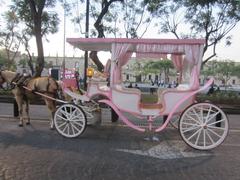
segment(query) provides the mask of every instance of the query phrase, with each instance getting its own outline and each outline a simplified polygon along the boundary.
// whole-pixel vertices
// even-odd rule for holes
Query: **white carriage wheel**
[[[73,104],[62,104],[56,111],[54,117],[54,124],[56,128],[57,131],[63,136],[69,138],[73,138],[78,136],[83,133],[86,127],[86,118],[85,114],[81,108]]]
[[[189,107],[182,113],[179,124],[179,129],[181,136],[186,143],[190,146],[196,149],[203,150],[208,150],[216,147],[222,143],[226,137],[228,133],[229,123],[226,114],[217,106],[210,103],[198,103]]]

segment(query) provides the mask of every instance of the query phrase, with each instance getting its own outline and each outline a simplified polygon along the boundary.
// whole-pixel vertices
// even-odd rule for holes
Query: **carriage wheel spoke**
[[[72,117],[75,116],[75,112],[78,110],[76,108],[70,115],[70,119],[74,118]]]
[[[210,108],[208,110],[207,117],[206,115],[206,120],[209,118],[210,114],[210,113],[212,110],[212,106],[210,106]]]
[[[200,117],[201,121],[202,122],[204,123],[203,111],[203,107],[200,108],[200,112],[201,118]]]
[[[221,138],[221,135],[220,135],[214,131],[212,129],[208,128],[209,131],[214,134],[220,138]]]
[[[70,128],[68,123],[67,126],[67,134],[70,135]]]
[[[217,112],[210,116],[211,117],[207,119],[206,122],[207,123],[213,119],[213,118],[217,116],[217,114],[221,113],[218,111]]]
[[[69,114],[61,109],[60,112],[68,118]]]
[[[207,127],[212,129],[216,129],[224,131],[225,129],[225,128],[213,126],[209,126],[209,124]]]
[[[75,131],[72,125],[72,123],[69,123],[69,125],[71,128],[72,134],[75,134]]]
[[[196,111],[194,107],[193,110],[193,111],[195,115],[198,119],[198,122],[201,123],[202,122],[200,117],[199,116],[199,115]]]
[[[73,129],[77,130],[78,133],[79,129],[79,128],[76,127],[74,123],[71,123],[71,124],[73,128]],[[82,128],[82,127],[81,126],[81,128]]]
[[[69,121],[83,121],[84,117],[79,115],[80,116],[76,116]]]
[[[198,135],[194,144],[196,145],[198,142],[200,135],[202,131],[199,131]]]
[[[75,121],[72,121],[72,123],[77,125],[81,127],[83,127],[83,124],[79,123]],[[80,122],[80,121],[79,120],[79,122]]]
[[[183,128],[183,131],[181,132],[185,133],[196,129],[200,127],[201,126],[194,126],[190,128]]]
[[[199,125],[200,125],[200,121],[198,121],[192,117],[188,114],[186,114],[186,116],[195,122]]]
[[[198,126],[198,127],[200,126],[193,123],[183,122],[181,123],[183,124],[193,126]]]
[[[209,124],[206,125],[209,126],[222,122],[225,121],[225,118],[211,123]]]
[[[68,123],[66,122],[62,123],[62,124],[57,127],[60,128]]]
[[[209,134],[207,130],[206,133],[206,134],[212,143],[213,145],[214,143],[214,142],[212,138]]]
[[[57,114],[57,118],[58,117],[62,120],[68,121],[67,120],[67,119]]]
[[[203,129],[203,142],[204,148],[206,145],[206,131],[207,130]]]
[[[65,131],[68,126],[67,122],[66,125],[63,129],[62,131],[65,132]]]
[[[202,128],[199,129],[193,134],[188,138],[188,140],[192,139],[201,129],[202,131]]]
[[[81,117],[82,120],[82,114],[79,113],[79,114],[71,118],[72,121],[76,121],[77,120]]]

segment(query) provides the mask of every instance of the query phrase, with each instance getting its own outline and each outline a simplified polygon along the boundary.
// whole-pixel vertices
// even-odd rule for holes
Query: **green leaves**
[[[171,33],[177,38],[185,38],[187,37],[202,38],[206,39],[206,43],[204,49],[204,54],[210,50],[209,56],[205,58],[204,63],[205,63],[216,55],[217,44],[221,41],[225,39],[227,45],[231,45],[231,39],[229,35],[228,35],[240,20],[240,5],[239,0],[177,0],[164,1],[160,0],[144,0],[150,12],[159,19],[158,25],[159,25],[160,32],[167,33]]]

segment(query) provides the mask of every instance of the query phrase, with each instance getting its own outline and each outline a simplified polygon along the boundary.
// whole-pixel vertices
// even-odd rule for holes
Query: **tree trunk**
[[[28,62],[27,62],[29,67],[31,71],[31,74],[34,75],[35,73],[35,71],[33,65],[32,57],[28,49],[26,47],[26,50],[28,54],[29,59]]]
[[[36,39],[37,47],[38,55],[36,65],[36,70],[34,76],[37,77],[41,76],[42,71],[44,67],[44,58],[43,45],[42,40],[41,33],[40,31],[40,36],[37,32],[36,35]]]
[[[90,56],[89,54],[90,57],[96,65],[98,69],[98,71],[103,72],[104,68],[103,64],[101,63],[97,55],[97,52],[95,51],[90,52]]]
[[[38,4],[38,8],[36,2],[33,0],[28,0],[30,6],[32,18],[33,18],[34,26],[34,34],[36,38],[36,40],[38,55],[36,65],[36,70],[34,76],[34,77],[38,77],[41,76],[41,73],[44,67],[44,55],[42,39],[42,33],[41,29],[42,21],[42,13],[44,8],[45,2],[45,0],[42,0],[40,4]]]
[[[104,32],[104,25],[102,24],[102,20],[105,15],[108,11],[109,8],[112,3],[119,1],[119,2],[123,2],[123,0],[114,0],[106,1],[108,0],[103,0],[102,3],[102,7],[101,12],[98,17],[95,23],[94,22],[94,27],[95,27],[98,33],[98,38],[103,38],[105,37]],[[90,57],[96,65],[97,66],[99,71],[103,71],[104,67],[100,60],[99,59],[96,51],[90,53]]]

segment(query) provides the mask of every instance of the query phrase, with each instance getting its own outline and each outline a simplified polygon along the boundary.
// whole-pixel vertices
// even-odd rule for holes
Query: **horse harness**
[[[15,77],[14,77],[10,83],[19,87],[23,86],[27,86],[28,83],[32,77],[29,75],[27,75],[27,76],[23,74],[17,73]]]
[[[17,73],[10,83],[11,85],[11,89],[14,89],[16,87],[20,88],[21,90],[26,91],[27,89],[23,87],[27,87],[27,86],[31,79],[33,79],[33,77],[29,75],[27,75],[27,76],[23,74]],[[45,92],[44,90],[40,90],[37,86],[35,82],[34,87],[34,89],[31,89],[31,92],[35,94],[35,92],[46,93],[46,92],[51,94],[53,92],[49,92],[50,81],[48,77],[47,79],[47,83]],[[58,85],[56,82],[57,87],[58,89]],[[1,74],[0,72],[0,76],[3,78],[1,75]]]

